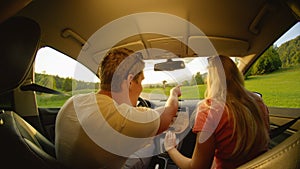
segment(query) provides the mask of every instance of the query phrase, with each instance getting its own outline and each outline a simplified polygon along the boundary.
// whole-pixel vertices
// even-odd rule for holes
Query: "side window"
[[[82,93],[94,92],[98,90],[99,83],[99,79],[94,73],[84,66],[75,60],[49,47],[44,47],[38,51],[35,63],[35,83],[42,86],[55,90],[62,94],[43,93],[37,92],[36,95],[38,107],[43,108],[57,108],[61,107],[68,98],[75,94]],[[80,75],[76,74],[76,72],[80,72]]]
[[[266,104],[271,107],[290,108],[300,108],[300,41],[300,23],[298,23],[287,32],[270,47],[263,53],[262,57],[255,62],[246,74],[246,78],[245,85],[247,89],[261,93]]]

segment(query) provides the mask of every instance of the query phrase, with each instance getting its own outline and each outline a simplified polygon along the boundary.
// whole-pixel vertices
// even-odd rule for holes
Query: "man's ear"
[[[130,85],[132,80],[133,80],[134,76],[131,74],[129,74],[127,78],[127,82],[128,86]]]

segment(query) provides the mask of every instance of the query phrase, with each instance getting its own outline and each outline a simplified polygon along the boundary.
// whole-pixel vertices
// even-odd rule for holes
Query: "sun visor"
[[[80,57],[77,58],[78,61],[90,69],[92,72],[97,73],[99,64],[100,64],[108,51],[112,49],[108,49],[100,50],[96,48],[89,48],[89,50],[87,50],[81,51]],[[140,41],[136,41],[138,42],[133,42],[121,45],[120,45],[116,48],[120,48],[122,47],[130,49],[134,51],[138,51],[143,49],[145,48],[142,42]],[[147,54],[142,52],[143,56],[147,56]],[[91,47],[91,45],[89,46]],[[94,49],[96,50],[93,50]]]
[[[155,48],[164,50],[170,52],[171,52],[177,56],[186,56],[186,50],[187,46],[183,43],[182,42],[184,38],[182,37],[171,38],[169,37],[162,37],[164,38],[160,38],[152,39],[148,40],[148,42],[151,48]],[[152,54],[152,56],[155,56],[157,54]],[[168,55],[167,53],[166,55]]]
[[[241,56],[247,53],[247,52],[249,48],[249,43],[245,41],[241,40],[234,39],[221,37],[217,37],[197,36],[190,36],[188,39],[188,45],[193,49],[197,49],[197,51],[193,51],[190,49],[188,49],[188,55],[190,55],[195,52],[199,56],[209,56],[213,55],[220,54],[231,56]]]

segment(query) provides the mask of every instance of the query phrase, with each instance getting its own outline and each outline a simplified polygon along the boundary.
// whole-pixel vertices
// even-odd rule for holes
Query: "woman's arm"
[[[205,169],[210,169],[214,158],[215,144],[215,140],[213,135],[209,136],[208,133],[203,132],[199,132],[197,135],[197,139],[193,155],[191,159],[184,156],[174,147],[173,148],[167,147],[165,147],[170,157],[179,168],[184,169],[200,169],[198,168]],[[174,142],[167,139],[172,139],[172,137],[166,135],[165,141],[168,142]],[[209,137],[208,138],[208,139],[205,138]],[[176,136],[175,139],[176,141]]]

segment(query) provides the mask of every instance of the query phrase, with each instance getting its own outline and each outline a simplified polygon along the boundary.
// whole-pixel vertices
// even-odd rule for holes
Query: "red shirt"
[[[197,133],[201,131],[208,132],[214,134],[215,140],[215,147],[216,145],[215,154],[215,158],[216,168],[235,168],[244,163],[254,158],[264,152],[268,150],[268,144],[264,145],[254,145],[249,154],[250,155],[243,159],[238,159],[232,158],[231,154],[235,148],[236,140],[236,136],[231,139],[233,131],[233,122],[234,121],[230,120],[231,116],[224,107],[221,103],[212,102],[212,100],[205,100],[199,104],[197,112],[198,112],[195,121],[193,132]],[[261,108],[265,118],[264,121],[268,130],[269,127],[268,110],[264,103],[263,104],[262,100],[258,102]],[[214,109],[208,108],[205,103],[211,106],[213,104]]]

